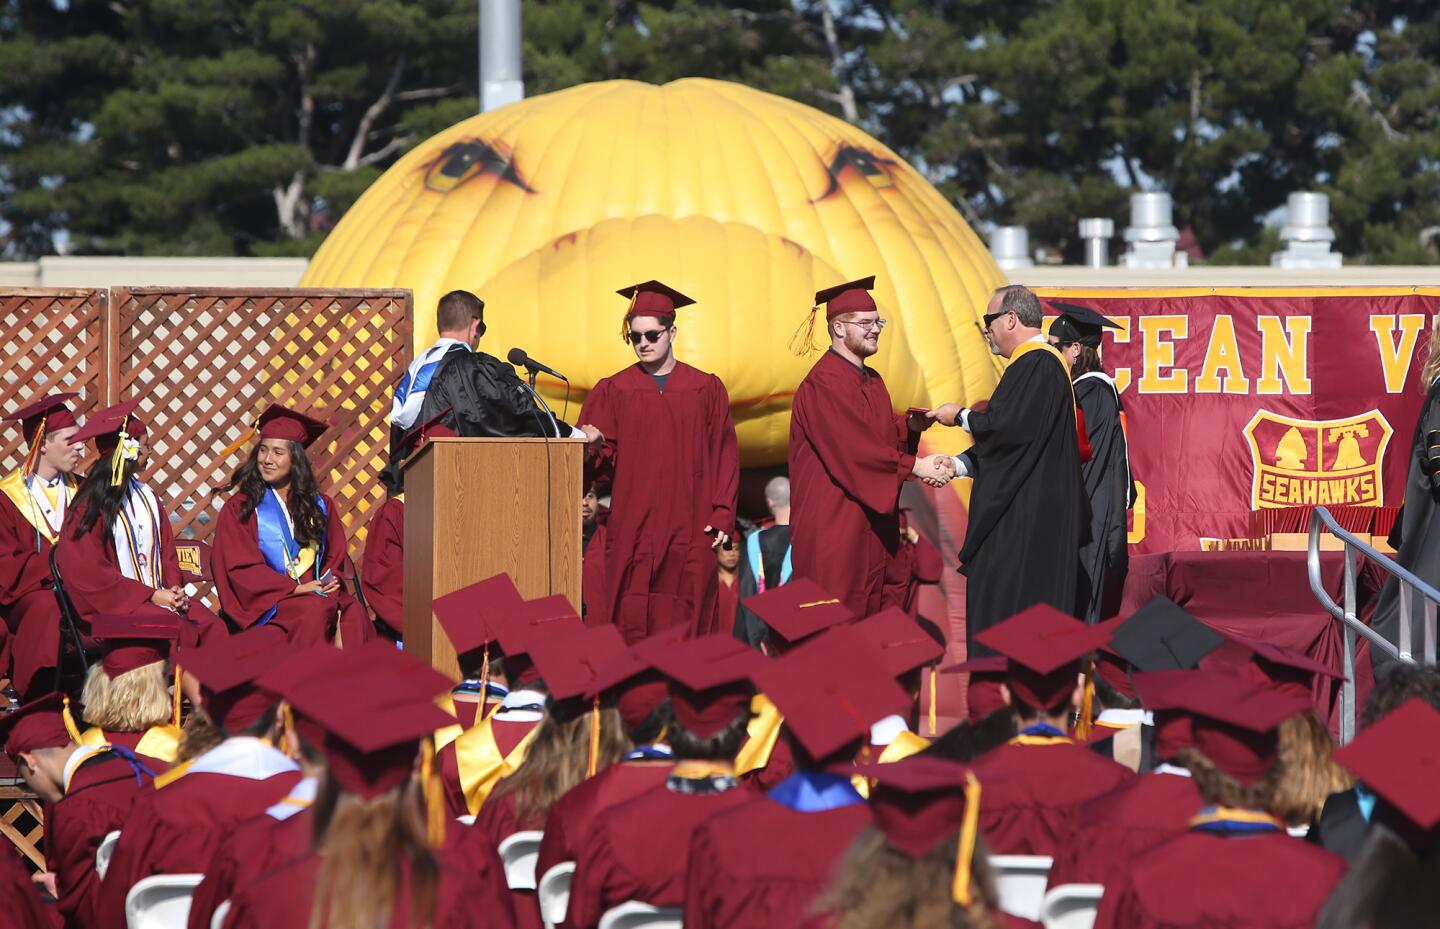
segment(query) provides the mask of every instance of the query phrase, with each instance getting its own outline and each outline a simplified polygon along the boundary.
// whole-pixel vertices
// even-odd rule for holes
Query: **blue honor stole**
[[[800,770],[796,772],[781,782],[767,794],[769,798],[794,811],[808,813],[832,810],[866,802],[848,777],[821,771]]]
[[[267,487],[265,494],[255,510],[259,548],[268,566],[287,577],[299,580],[292,572],[292,566],[298,562],[301,547],[295,538],[281,500],[273,488]],[[318,544],[312,571],[317,581],[321,575],[326,549],[324,537]],[[264,613],[256,625],[262,625],[271,621],[278,611],[278,603]],[[316,500],[322,512],[328,519],[328,510],[324,498],[317,494]]]

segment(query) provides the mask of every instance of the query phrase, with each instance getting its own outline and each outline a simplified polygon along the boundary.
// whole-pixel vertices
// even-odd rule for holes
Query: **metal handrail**
[[[1310,589],[1325,610],[1342,623],[1344,642],[1343,654],[1345,679],[1342,684],[1341,701],[1340,740],[1343,745],[1354,737],[1356,722],[1356,634],[1363,636],[1374,646],[1404,663],[1417,664],[1412,654],[1411,643],[1413,635],[1411,617],[1414,593],[1418,592],[1423,599],[1424,623],[1424,664],[1433,666],[1436,661],[1436,621],[1440,592],[1389,557],[1339,525],[1327,508],[1318,506],[1312,511],[1307,550],[1307,566]],[[1399,581],[1399,644],[1393,643],[1359,619],[1357,611],[1357,552]],[[1322,528],[1342,541],[1344,561],[1344,605],[1337,604],[1322,584],[1320,541]]]

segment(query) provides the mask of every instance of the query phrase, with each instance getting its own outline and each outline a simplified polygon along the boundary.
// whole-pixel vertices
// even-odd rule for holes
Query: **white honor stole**
[[[161,521],[164,517],[155,494],[143,483],[131,480],[119,513],[112,528],[118,563],[123,576],[157,589],[163,587],[161,563]]]
[[[31,475],[25,482],[33,511],[43,519],[46,525],[45,536],[52,541],[57,539],[64,520],[68,503],[75,490],[62,474],[53,483],[49,483],[38,477]],[[51,499],[49,490],[55,491],[55,499]]]

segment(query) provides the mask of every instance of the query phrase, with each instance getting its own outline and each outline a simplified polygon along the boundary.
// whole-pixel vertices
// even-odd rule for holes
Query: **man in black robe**
[[[539,405],[512,365],[477,349],[473,351],[452,351],[445,354],[428,385],[418,418],[422,423],[449,410],[444,423],[462,437],[524,437],[581,435],[566,424],[555,419]],[[475,343],[484,335],[483,301],[468,292],[456,291],[441,300],[464,299],[472,316],[479,322]]]
[[[1389,541],[1396,550],[1395,561],[1431,586],[1440,585],[1440,378],[1427,362],[1425,373],[1431,375],[1426,396],[1413,435],[1402,509]],[[1371,623],[1373,629],[1398,646],[1400,639],[1400,587],[1395,575],[1389,575],[1383,585]],[[1423,642],[1422,599],[1418,594],[1411,599],[1411,655],[1419,653]],[[1370,649],[1373,673],[1377,681],[1403,662],[1373,645]],[[1431,335],[1429,358],[1434,359],[1440,344],[1440,328]]]
[[[766,504],[774,520],[772,525],[755,531],[746,537],[743,547],[738,579],[740,604],[735,620],[734,631],[735,637],[757,648],[768,640],[768,627],[753,611],[744,606],[744,600],[784,584],[791,577],[790,484],[788,477],[778,476],[767,482],[764,492]]]
[[[1050,327],[1049,338],[1069,364],[1078,407],[1082,414],[1090,455],[1081,464],[1082,477],[1091,512],[1089,539],[1079,550],[1083,572],[1079,579],[1077,615],[1091,625],[1118,613],[1125,577],[1128,572],[1127,513],[1134,501],[1134,485],[1129,464],[1127,439],[1124,428],[1122,402],[1113,380],[1103,368],[1099,353],[1103,329],[1120,327],[1091,308],[1055,302],[1061,316]]]
[[[984,332],[992,351],[1011,360],[989,402],[966,409],[952,403],[933,409],[928,416],[947,425],[959,425],[974,437],[974,447],[955,458],[957,476],[974,478],[965,542],[959,554],[960,570],[967,578],[966,616],[970,658],[996,654],[976,641],[976,635],[1035,604],[1044,603],[1072,615],[1075,611],[1080,547],[1088,533],[1088,508],[1081,478],[1073,391],[1066,363],[1042,332],[1043,312],[1038,298],[1026,287],[1011,285],[994,292],[984,318]]]

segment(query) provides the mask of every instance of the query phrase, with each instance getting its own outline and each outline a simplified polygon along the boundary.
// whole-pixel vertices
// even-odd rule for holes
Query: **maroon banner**
[[[1420,378],[1440,289],[1422,288],[1104,290],[1051,288],[1036,291],[1042,298],[1089,306],[1122,325],[1120,332],[1106,330],[1102,353],[1105,368],[1113,375],[1126,409],[1132,470],[1143,491],[1133,514],[1132,550],[1140,553],[1197,549],[1201,539],[1246,537],[1252,510],[1306,505],[1395,507],[1401,503],[1415,423],[1425,393]]]

